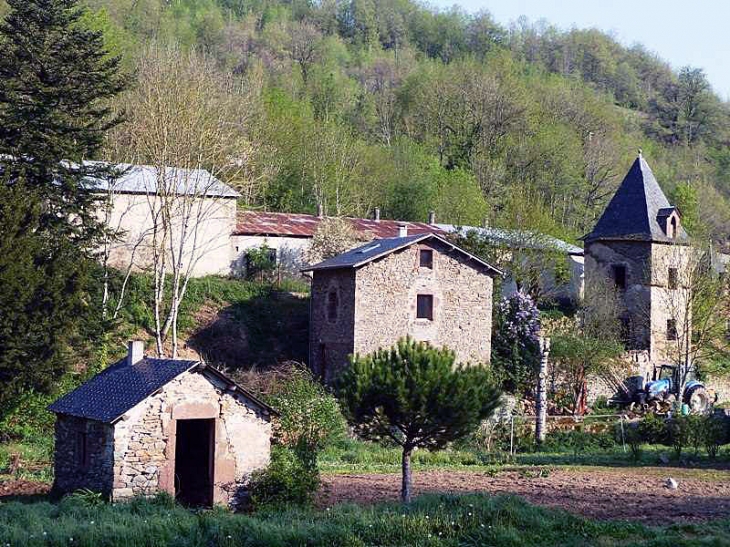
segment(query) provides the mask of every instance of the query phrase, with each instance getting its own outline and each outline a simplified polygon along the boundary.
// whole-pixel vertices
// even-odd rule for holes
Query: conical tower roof
[[[648,164],[640,153],[592,231],[582,239],[586,241],[605,239],[617,239],[664,242],[688,242],[688,236],[680,224],[675,238],[668,237],[660,219],[665,219],[675,210],[661,189]]]

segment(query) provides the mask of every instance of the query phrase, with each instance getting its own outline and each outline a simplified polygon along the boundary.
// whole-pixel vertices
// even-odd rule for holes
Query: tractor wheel
[[[711,401],[708,391],[702,386],[696,386],[687,391],[684,398],[689,407],[691,412],[697,414],[701,414],[707,412],[711,405]]]

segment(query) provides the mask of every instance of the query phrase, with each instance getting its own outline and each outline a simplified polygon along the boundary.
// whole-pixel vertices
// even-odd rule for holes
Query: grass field
[[[115,506],[100,503],[87,496],[68,497],[57,505],[44,502],[26,504],[18,502],[0,503],[0,540],[3,546],[120,546],[128,547],[245,546],[249,547],[318,546],[513,546],[673,546],[730,545],[730,520],[698,525],[687,524],[653,528],[634,523],[590,521],[564,512],[533,507],[517,498],[505,496],[491,497],[478,495],[448,496],[430,495],[419,498],[407,508],[397,503],[388,503],[367,507],[340,505],[328,510],[286,510],[271,514],[235,515],[221,509],[196,513],[177,507],[166,497],[148,501],[139,500]]]

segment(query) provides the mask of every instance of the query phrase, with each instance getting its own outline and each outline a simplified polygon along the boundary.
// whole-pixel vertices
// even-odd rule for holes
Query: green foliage
[[[271,453],[271,460],[269,466],[263,470],[255,472],[251,478],[250,489],[251,501],[256,508],[271,506],[300,505],[306,505],[311,503],[320,483],[318,471],[311,463],[303,460],[299,451],[283,446],[273,446]]]
[[[102,145],[105,131],[120,121],[112,116],[108,101],[123,89],[126,81],[118,73],[118,59],[107,57],[101,33],[89,30],[81,22],[81,9],[75,0],[8,0],[9,12],[0,24],[0,148],[0,285],[0,408],[0,418],[23,396],[33,391],[48,394],[70,365],[70,347],[86,334],[83,323],[95,314],[90,304],[90,274],[101,228],[94,196],[84,188],[84,178],[109,174],[109,169],[97,164],[80,163],[97,155]]]
[[[343,439],[346,433],[346,424],[335,397],[326,391],[324,387],[313,379],[308,370],[298,370],[267,398],[268,403],[278,411],[280,415],[277,420],[277,437],[280,443],[292,449],[304,448],[310,451],[317,452]]]
[[[353,356],[350,366],[343,372],[337,383],[339,396],[345,415],[358,433],[364,437],[376,441],[389,439],[397,444],[411,449],[417,447],[440,449],[449,443],[467,435],[495,410],[500,400],[500,393],[494,386],[488,369],[479,365],[455,364],[455,353],[447,348],[435,348],[424,342],[417,342],[412,339],[402,339],[394,348],[378,350],[367,356]]]
[[[258,277],[262,280],[269,274],[276,269],[276,250],[267,246],[265,242],[260,246],[249,249],[246,254],[246,275],[252,279]]]
[[[481,422],[492,414],[499,404],[501,394],[493,382],[490,371],[482,365],[455,364],[455,353],[447,348],[436,348],[427,343],[405,338],[389,349],[380,349],[367,356],[352,356],[350,365],[337,380],[337,390],[345,415],[357,433],[367,439],[379,442],[393,442],[402,447],[402,500],[409,503],[411,476],[410,466],[412,451],[417,448],[439,449],[474,432]]]
[[[460,496],[431,494],[420,497],[407,507],[391,503],[381,503],[373,506],[339,505],[327,510],[294,508],[252,515],[215,511],[194,513],[178,506],[171,507],[154,499],[140,499],[130,503],[108,504],[84,508],[77,505],[11,502],[0,505],[0,536],[6,544],[33,547],[74,544],[137,547],[172,545],[186,547],[205,545],[261,547],[306,545],[312,547],[340,546],[353,547],[424,545],[439,547],[494,545],[507,546],[532,545],[563,545],[575,547],[630,544],[636,547],[722,545],[727,539],[729,523],[722,521],[693,525],[648,527],[638,523],[604,520],[590,520],[562,511],[534,506],[515,496],[469,495]]]
[[[538,338],[539,322],[539,312],[533,300],[526,294],[521,291],[502,299],[497,308],[493,326],[491,364],[497,377],[501,380],[503,389],[511,393],[523,395],[534,391],[540,360],[540,350]]]

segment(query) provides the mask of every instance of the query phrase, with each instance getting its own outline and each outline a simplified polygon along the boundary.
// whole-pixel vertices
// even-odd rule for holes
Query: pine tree
[[[81,11],[76,0],[7,0],[10,10],[0,28],[0,416],[25,390],[51,391],[55,380],[67,370],[69,346],[90,311],[87,299],[89,270],[94,266],[92,258],[103,228],[97,216],[97,203],[86,187],[90,178],[107,176],[111,170],[106,165],[82,163],[98,155],[106,131],[121,120],[111,115],[109,100],[124,88],[125,78],[118,71],[119,61],[106,55],[101,34],[87,30],[80,23]]]
[[[73,239],[80,249],[90,252],[101,227],[95,214],[94,195],[84,190],[84,180],[109,175],[109,168],[102,164],[81,164],[85,160],[94,159],[102,146],[105,132],[121,120],[112,115],[108,100],[125,88],[126,80],[119,71],[119,59],[107,57],[101,33],[86,29],[79,22],[83,13],[76,0],[6,0],[11,10],[0,27],[0,165],[11,180],[22,178],[44,204],[38,227],[58,237]]]
[[[474,431],[480,423],[491,415],[499,404],[500,393],[491,380],[491,374],[485,367],[477,365],[455,365],[455,353],[447,348],[438,348],[408,338],[401,340],[391,349],[380,349],[370,355],[354,357],[349,368],[343,373],[337,383],[338,392],[345,415],[355,427],[356,432],[365,438],[378,442],[385,440],[400,445],[402,449],[402,478],[401,499],[407,503],[411,496],[411,455],[415,448],[440,449]]]

